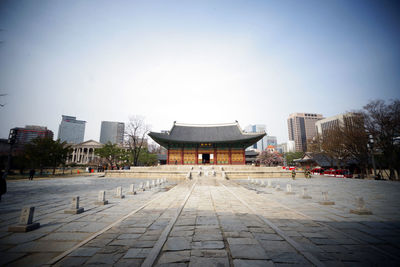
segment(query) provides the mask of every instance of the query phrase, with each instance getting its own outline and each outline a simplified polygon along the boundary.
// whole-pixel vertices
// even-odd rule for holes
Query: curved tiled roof
[[[237,123],[201,125],[175,123],[170,132],[168,133],[162,133],[150,132],[149,136],[157,142],[161,144],[162,143],[219,143],[248,142],[254,143],[256,142],[266,135],[266,133],[244,133]]]

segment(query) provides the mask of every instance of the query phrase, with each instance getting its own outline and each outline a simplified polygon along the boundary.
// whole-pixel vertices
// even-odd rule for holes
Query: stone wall
[[[144,167],[135,167],[128,170],[109,170],[105,172],[105,177],[116,178],[132,178],[151,179],[164,178],[177,180],[181,180],[185,179],[189,171],[192,171],[192,175],[196,178],[201,166],[202,176],[207,172],[213,169],[216,173],[216,177],[222,177],[222,173],[219,165],[211,165],[205,166],[200,165],[186,166],[179,165],[175,166],[167,165],[168,166]],[[232,179],[247,179],[248,177],[253,178],[270,178],[291,177],[291,172],[282,169],[278,167],[265,167],[243,166],[222,166],[227,178]],[[296,172],[298,177],[304,177],[304,172]],[[192,166],[194,170],[191,170]]]
[[[105,171],[105,177],[112,178],[132,178],[149,179],[166,178],[170,180],[181,180],[185,179],[186,175],[187,175],[188,171],[161,171],[153,170],[147,169],[149,170],[138,169],[134,168],[136,169],[126,170],[109,170]]]

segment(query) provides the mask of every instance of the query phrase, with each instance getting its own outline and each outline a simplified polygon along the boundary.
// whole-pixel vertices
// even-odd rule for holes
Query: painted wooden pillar
[[[218,164],[217,163],[217,150],[218,149],[214,148],[214,165]]]
[[[231,155],[231,148],[229,148],[229,164],[231,165],[232,164]]]
[[[167,163],[165,164],[169,165],[170,164],[169,161],[169,153],[170,149],[168,145],[167,150]]]
[[[184,162],[184,147],[182,147],[181,152],[181,163],[183,166]]]
[[[196,146],[196,153],[195,164],[198,165],[198,146]]]
[[[243,149],[243,163],[245,166],[246,162],[245,153],[245,149]]]

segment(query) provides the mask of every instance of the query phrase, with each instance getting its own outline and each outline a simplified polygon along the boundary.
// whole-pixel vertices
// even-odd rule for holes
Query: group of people
[[[309,168],[307,168],[304,172],[305,178],[311,178],[311,172]],[[292,179],[294,180],[296,176],[296,173],[294,168],[292,171]]]

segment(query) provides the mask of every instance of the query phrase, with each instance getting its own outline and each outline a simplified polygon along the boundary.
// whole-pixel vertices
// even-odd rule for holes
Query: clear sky
[[[288,140],[286,119],[291,112],[312,112],[330,116],[360,108],[371,100],[400,98],[400,6],[398,1],[335,0],[329,1],[217,1],[101,1],[97,0],[73,1],[2,1],[0,7],[0,94],[8,94],[0,99],[0,104],[6,104],[0,111],[0,137],[6,138],[10,128],[28,125],[43,125],[53,130],[56,137],[62,114],[71,115],[87,122],[85,139],[99,140],[101,120],[126,121],[130,115],[143,115],[154,131],[171,128],[173,121],[192,123],[217,123],[238,121],[243,128],[249,124],[266,124],[268,134],[277,136],[280,143]]]

